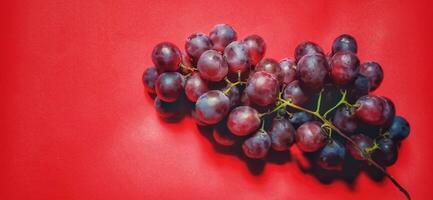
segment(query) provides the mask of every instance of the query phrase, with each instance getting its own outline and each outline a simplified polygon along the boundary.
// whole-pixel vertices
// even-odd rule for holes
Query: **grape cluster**
[[[245,156],[252,159],[264,159],[270,151],[286,152],[295,144],[302,151],[314,156],[314,160],[322,169],[335,172],[342,171],[344,167],[344,162],[350,159],[368,163],[386,174],[401,191],[409,198],[408,193],[384,168],[396,162],[401,142],[409,136],[410,126],[406,119],[397,115],[393,102],[388,98],[371,93],[381,85],[384,74],[381,65],[373,61],[361,62],[357,55],[357,43],[354,37],[344,34],[335,39],[328,54],[316,43],[308,41],[300,43],[295,49],[293,58],[284,58],[279,61],[271,58],[265,58],[266,44],[262,37],[253,34],[240,41],[236,32],[229,24],[217,24],[208,35],[201,33],[194,33],[186,39],[184,54],[177,46],[169,42],[163,42],[156,45],[152,52],[153,66],[146,69],[142,78],[146,91],[155,96],[154,105],[159,116],[168,120],[177,119],[189,112],[199,126],[214,127],[212,136],[218,144],[225,146],[240,145]]]

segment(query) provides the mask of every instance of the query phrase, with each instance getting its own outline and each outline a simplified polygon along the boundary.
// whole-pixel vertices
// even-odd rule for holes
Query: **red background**
[[[313,176],[302,172],[293,160],[281,165],[268,163],[260,176],[251,175],[244,162],[237,157],[216,152],[210,142],[201,135],[189,117],[178,123],[167,123],[159,120],[153,108],[151,99],[144,93],[140,78],[144,69],[152,64],[150,54],[154,44],[163,41],[170,41],[183,48],[185,38],[194,32],[208,32],[217,23],[232,24],[241,38],[253,33],[261,35],[268,44],[267,56],[278,59],[292,57],[295,46],[303,40],[315,41],[329,51],[332,40],[341,33],[350,33],[357,38],[361,60],[372,59],[381,63],[385,71],[385,79],[377,94],[389,97],[396,103],[398,113],[406,117],[412,125],[412,133],[401,149],[398,162],[388,170],[411,192],[414,199],[428,199],[433,183],[431,116],[433,108],[429,103],[433,100],[432,85],[433,5],[428,1],[282,1],[168,1],[89,1],[85,0],[57,1],[29,1],[12,1],[3,5],[2,46],[1,82],[0,199],[305,199],[404,199],[390,181],[375,182],[362,173],[351,186],[339,180],[329,184],[322,184]]]

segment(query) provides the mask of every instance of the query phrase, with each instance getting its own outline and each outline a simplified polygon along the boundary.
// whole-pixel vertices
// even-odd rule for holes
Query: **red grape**
[[[251,36],[247,36],[243,41],[248,51],[249,57],[252,65],[256,65],[264,56],[266,51],[266,44],[263,39],[260,36],[256,35],[249,35]]]
[[[255,71],[265,71],[270,73],[276,76],[278,80],[281,80],[282,78],[281,69],[279,64],[276,60],[269,58],[264,58],[266,59],[262,59],[257,65],[256,64]]]
[[[160,99],[166,102],[175,102],[182,93],[184,88],[184,79],[182,75],[180,73],[176,72],[165,72],[160,75],[156,81],[156,87],[155,85],[156,93]]]
[[[271,144],[271,139],[267,133],[263,130],[258,130],[253,136],[245,140],[242,146],[243,151],[247,157],[255,159],[260,159],[264,158],[267,154],[270,148]]]
[[[271,147],[276,151],[284,151],[289,149],[294,142],[295,138],[295,133],[296,131],[292,124],[291,124],[289,120],[282,118],[275,117],[272,122],[271,129],[269,132],[269,136],[271,137]]]
[[[239,106],[231,111],[227,120],[227,126],[232,133],[239,136],[243,136],[248,135],[252,133],[258,129],[260,127],[261,121],[258,114],[259,114],[255,109],[248,106]]]
[[[310,122],[306,122],[299,127],[297,128],[295,136],[296,140],[296,143],[300,150],[304,151],[305,152],[314,152],[318,150],[323,147],[326,143],[327,139],[324,132],[323,132],[321,127],[321,123],[320,123],[316,121],[308,121]]]
[[[221,54],[214,50],[207,50],[201,55],[197,65],[200,75],[203,79],[211,81],[220,81],[224,79],[228,72],[228,67],[227,63]]]
[[[328,64],[326,59],[324,55],[318,54],[309,54],[302,57],[302,58],[298,63],[297,68],[297,72],[298,76],[302,83],[304,85],[308,88],[314,90],[318,90],[322,88],[324,84],[326,76],[327,76],[328,72]]]
[[[298,63],[302,57],[306,56],[304,55],[319,54],[324,55],[323,50],[322,48],[315,43],[308,41],[307,41],[300,43],[295,49],[294,58],[295,56],[296,63]]]
[[[370,95],[366,95],[359,98],[356,103],[359,106],[355,111],[357,118],[366,123],[372,125],[382,125],[387,121],[385,121],[383,113],[385,108],[385,103],[383,99],[379,97]]]
[[[198,73],[194,73],[194,74],[190,76],[187,80],[185,84],[185,93],[188,99],[193,102],[196,102],[199,96],[208,91],[210,89],[208,89],[206,81],[202,79]]]
[[[366,62],[360,65],[360,74],[361,74],[368,78],[370,85],[370,91],[373,91],[377,89],[380,85],[383,79],[384,75],[384,73],[381,66],[378,63],[371,61],[367,62]]]
[[[214,26],[209,35],[209,37],[212,42],[213,46],[212,48],[217,51],[222,52],[223,52],[226,46],[232,42],[237,40],[237,34],[235,30],[229,25],[225,24],[219,24],[215,26]]]
[[[203,33],[195,33],[191,35],[186,39],[185,48],[185,50],[190,57],[195,61],[196,61],[200,58],[201,54],[207,50],[209,50],[212,48],[212,44],[208,36]]]
[[[350,138],[355,142],[356,146],[360,149],[364,151],[368,148],[372,147],[373,145],[374,144],[372,139],[362,134],[355,134],[357,135],[352,135]],[[362,152],[361,152],[351,143],[346,143],[346,145],[347,149],[352,156],[354,158],[357,160],[363,160],[365,159]]]
[[[305,103],[308,99],[307,95],[304,93],[300,85],[298,80],[295,80],[288,84],[284,89],[283,94],[283,98],[286,100],[291,100],[292,103],[297,105],[301,105]]]
[[[228,113],[230,108],[230,101],[228,97],[222,92],[218,90],[210,90],[199,97],[196,102],[196,111],[197,117],[200,121],[210,125],[215,124],[222,120]]]
[[[354,37],[350,35],[346,34],[343,34],[339,36],[333,41],[332,48],[332,55],[333,55],[338,52],[343,51],[349,51],[356,54],[357,52],[357,43]]]
[[[330,64],[330,76],[332,80],[335,84],[340,86],[345,85],[353,81],[356,77],[358,73],[359,69],[359,62],[360,64],[358,57],[354,53],[347,51],[343,51],[345,52],[339,52],[334,55],[331,59]]]
[[[282,84],[286,85],[295,80],[296,78],[296,69],[294,61],[290,59],[286,58],[285,58],[281,60],[279,64],[280,64],[282,79]]]
[[[173,44],[169,42],[164,42],[157,44],[154,48],[152,52],[152,60],[155,66],[160,73],[170,71],[176,71],[179,69],[179,65],[181,62],[181,52],[178,47]]]
[[[248,51],[243,43],[236,41],[234,41],[227,46],[224,51],[224,56],[228,64],[229,68],[230,71],[235,73],[240,72],[245,72],[249,70],[251,65],[250,62],[248,55]]]
[[[246,90],[245,88],[246,93],[251,101],[256,104],[262,106],[266,106],[274,103],[277,99],[278,91],[279,87],[277,79],[274,75],[264,71],[259,71],[251,74],[248,80]]]

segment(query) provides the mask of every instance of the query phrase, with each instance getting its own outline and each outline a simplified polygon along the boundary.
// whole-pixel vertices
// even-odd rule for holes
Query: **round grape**
[[[142,78],[143,83],[147,92],[153,94],[155,94],[156,93],[155,88],[155,84],[158,77],[158,73],[155,67],[148,67],[144,72]]]
[[[176,72],[165,72],[160,75],[156,81],[155,90],[156,88],[156,93],[161,100],[167,102],[175,102],[182,93],[184,88],[184,79],[182,75],[180,73]]]
[[[221,54],[214,50],[206,50],[201,56],[198,61],[197,66],[201,77],[206,80],[213,81],[220,81],[224,79],[228,72],[228,67],[227,63]]]
[[[212,48],[217,51],[222,52],[223,52],[226,46],[232,42],[237,40],[237,34],[233,28],[229,25],[225,24],[219,24],[215,26],[214,26],[209,35],[211,37],[209,37],[212,42],[213,46]]]
[[[309,54],[305,56],[298,62],[297,69],[297,74],[303,85],[304,85],[308,88],[314,90],[319,90],[324,87],[323,86],[325,81],[325,79],[328,73],[328,64],[326,59],[324,55],[318,54]]]
[[[277,79],[274,75],[264,71],[260,71],[254,73],[249,77],[245,91],[248,96],[249,100],[254,103],[261,106],[266,106],[272,104],[276,102],[279,88],[279,85]]]
[[[229,115],[227,122],[227,126],[232,133],[239,136],[245,136],[250,134],[254,132],[260,127],[261,121],[257,111],[255,109],[248,106],[240,106],[234,109],[233,109]]]
[[[370,91],[373,91],[377,89],[380,85],[384,77],[384,73],[381,66],[378,63],[371,61],[367,62],[366,62],[360,65],[360,68],[359,73],[367,77],[370,83]]]
[[[303,56],[308,55],[315,54],[319,54],[324,55],[323,50],[322,48],[315,43],[308,41],[307,41],[300,43],[295,49],[294,57],[295,57],[296,63],[298,63]]]
[[[400,116],[395,116],[388,131],[389,133],[389,137],[393,140],[399,142],[397,141],[401,141],[408,137],[408,136],[410,132],[410,125],[406,119]]]
[[[358,58],[354,53],[347,51],[343,52],[339,52],[334,55],[331,59],[330,64],[330,76],[334,84],[341,86],[345,85],[351,82],[355,79],[357,75],[359,70],[359,66],[360,62]]]
[[[372,159],[379,163],[381,165],[386,166],[390,166],[394,164],[397,160],[398,154],[398,149],[393,140],[386,138],[382,138],[375,142],[378,146],[378,150],[377,148],[372,154]]]
[[[157,44],[154,48],[152,52],[152,60],[154,64],[158,71],[159,72],[161,73],[169,71],[176,71],[179,69],[179,65],[181,62],[181,52],[178,47],[173,44],[169,42],[164,42]]]
[[[218,90],[210,90],[199,97],[196,102],[196,108],[195,106],[197,116],[200,121],[210,125],[215,124],[222,120],[228,113],[230,108],[230,101],[228,97],[222,92]]]
[[[243,151],[246,156],[250,158],[256,159],[260,159],[264,158],[267,154],[270,148],[271,144],[271,139],[267,133],[263,130],[260,130],[257,132],[251,137],[245,140],[242,146]]]
[[[266,45],[264,39],[257,35],[249,35],[251,36],[247,36],[243,41],[248,51],[249,57],[250,60],[252,65],[256,65],[264,56],[266,51]]]
[[[338,52],[343,51],[349,51],[356,54],[357,52],[357,43],[354,37],[350,35],[346,34],[343,34],[339,36],[333,41],[332,48],[332,55],[333,55]]]
[[[231,72],[236,73],[241,72],[245,72],[249,70],[251,65],[250,62],[248,55],[248,51],[246,47],[243,43],[236,41],[235,41],[231,43],[224,49],[224,57],[228,63],[229,69]]]
[[[291,124],[289,120],[282,118],[281,118],[275,117],[272,122],[271,129],[269,132],[269,136],[271,137],[271,147],[276,151],[283,151],[287,150],[291,147],[294,142],[295,138],[295,133],[296,131],[292,124]]]
[[[322,168],[327,170],[340,171],[342,170],[345,156],[346,154],[346,150],[344,146],[340,143],[332,139],[330,143],[329,141],[328,144],[324,146],[322,150],[320,152],[318,158],[318,165]]]
[[[296,143],[300,150],[304,151],[305,152],[314,152],[318,150],[323,147],[326,143],[327,139],[324,132],[322,130],[321,126],[322,124],[316,121],[311,121],[303,124],[296,130],[295,139],[296,139]]]
[[[357,127],[357,119],[355,115],[354,114],[354,110],[351,108],[345,107],[341,107],[336,111],[332,121],[335,126],[340,130],[345,133],[350,134],[354,133]]]
[[[196,102],[199,96],[200,96],[209,90],[207,85],[206,81],[202,79],[198,73],[194,73],[194,74],[190,76],[187,80],[185,84],[185,93],[188,99],[192,102]]]
[[[257,65],[256,64],[255,71],[265,71],[275,75],[279,81],[280,80],[282,79],[281,69],[278,62],[276,60],[269,58],[264,58],[266,59],[262,59]]]
[[[385,103],[383,99],[379,97],[370,95],[366,95],[359,98],[356,103],[359,107],[355,110],[355,114],[357,117],[359,119],[367,124],[374,125],[382,125],[385,123],[383,115]]]
[[[208,36],[203,33],[195,33],[191,35],[186,39],[185,48],[185,50],[190,57],[194,60],[196,61],[200,58],[201,54],[207,50],[209,50],[212,48],[212,44]]]
[[[290,100],[293,104],[297,105],[301,105],[305,103],[308,99],[308,97],[303,91],[298,80],[295,80],[288,84],[284,89],[283,94],[283,98],[286,100]]]

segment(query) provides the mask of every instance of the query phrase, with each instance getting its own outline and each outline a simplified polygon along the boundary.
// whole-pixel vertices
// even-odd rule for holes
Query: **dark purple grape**
[[[159,72],[161,73],[169,71],[176,71],[179,69],[179,65],[181,62],[181,52],[178,47],[173,44],[169,42],[164,42],[157,44],[154,48],[152,52],[152,60],[154,64],[158,71]]]
[[[383,115],[383,114],[385,107],[385,103],[383,99],[379,97],[370,95],[366,95],[359,98],[356,103],[359,107],[355,110],[355,114],[357,117],[359,119],[367,124],[374,125],[383,125],[385,122]]]
[[[227,63],[224,59],[223,56],[216,51],[214,50],[208,50],[203,53],[198,61],[197,67],[201,77],[206,80],[213,81],[220,81],[224,79],[228,72],[228,67]]]
[[[235,86],[236,87],[231,87],[226,94],[228,97],[230,101],[230,104],[232,108],[238,105],[240,101],[241,96],[239,88]],[[226,91],[230,86],[226,86],[226,87],[222,89],[222,91]]]
[[[232,42],[237,40],[237,34],[233,28],[229,25],[225,24],[219,24],[215,26],[214,26],[209,35],[209,37],[212,42],[213,46],[212,48],[217,51],[222,52],[223,52],[226,46]]]
[[[281,69],[278,62],[276,60],[269,58],[264,58],[266,59],[262,59],[257,65],[256,64],[255,71],[265,71],[270,73],[274,75],[278,78],[277,79],[281,81],[282,78]]]
[[[374,144],[373,140],[370,138],[362,134],[356,134],[349,137],[355,142],[356,146],[350,142],[346,143],[346,147],[348,151],[352,156],[354,158],[357,160],[365,160],[365,159],[362,152],[361,152],[355,147],[358,146],[361,150],[366,151],[367,148],[371,148]]]
[[[385,166],[390,166],[394,164],[397,160],[398,154],[398,150],[397,146],[394,142],[393,140],[387,138],[383,138],[376,141],[377,146],[378,144],[378,149],[375,150],[372,154],[372,159],[380,164],[380,165]]]
[[[166,102],[162,101],[159,97],[156,97],[154,101],[154,105],[155,109],[156,110],[159,117],[166,120],[171,120],[179,118],[182,116],[184,109],[183,111],[182,106],[184,106],[182,100],[178,100],[174,102]]]
[[[198,98],[196,104],[196,108],[195,106],[197,116],[200,121],[210,125],[215,124],[222,120],[228,113],[230,108],[230,101],[228,97],[222,92],[218,90],[212,90],[205,93]]]
[[[250,158],[256,159],[260,159],[264,158],[267,154],[270,148],[271,144],[271,139],[267,133],[263,130],[260,130],[257,132],[251,137],[245,140],[242,146],[243,151],[246,156]]]
[[[298,63],[303,56],[308,55],[315,54],[319,54],[324,55],[323,50],[322,48],[315,43],[308,41],[307,41],[300,43],[295,49],[294,58],[295,56],[296,63]]]
[[[203,52],[212,48],[212,44],[208,36],[203,33],[195,33],[191,35],[186,39],[185,48],[185,50],[190,57],[195,61],[199,61],[198,60]]]
[[[158,78],[158,73],[155,67],[148,67],[144,72],[142,78],[143,83],[147,92],[153,94],[155,94],[156,93],[155,88],[156,81]]]
[[[384,75],[384,73],[381,66],[378,63],[371,61],[367,62],[366,62],[360,65],[360,68],[359,73],[367,77],[370,83],[370,91],[373,91],[377,89],[380,85],[383,79]]]
[[[231,146],[235,144],[238,140],[238,138],[230,132],[230,131],[227,127],[225,122],[223,121],[220,121],[225,123],[219,123],[213,130],[212,135],[216,143],[217,143],[223,146]]]
[[[276,102],[279,88],[278,80],[274,75],[264,71],[259,71],[251,74],[247,82],[247,85],[245,91],[248,96],[250,101],[258,105],[262,106],[266,106],[272,104]]]
[[[260,127],[261,121],[261,120],[258,114],[259,114],[255,109],[248,106],[239,106],[232,110],[227,120],[227,126],[232,133],[239,136],[245,136],[250,134],[254,132]]]
[[[357,119],[352,108],[345,107],[341,107],[336,111],[332,121],[335,126],[341,131],[347,134],[351,134],[354,133],[357,127]]]
[[[320,151],[317,162],[320,167],[327,170],[341,171],[343,167],[345,155],[346,155],[346,151],[345,147],[341,143],[334,140],[331,140],[328,144],[324,146],[322,150]]]
[[[348,89],[348,95],[350,100],[355,100],[362,96],[370,94],[369,93],[370,88],[369,84],[369,80],[363,75],[361,74],[358,74],[355,79],[351,86]]]
[[[187,98],[192,102],[196,102],[199,96],[200,96],[209,90],[207,85],[206,81],[201,78],[199,74],[200,73],[194,73],[194,74],[190,76],[187,80],[185,84],[185,93]]]
[[[327,138],[321,127],[321,123],[316,121],[310,121],[303,124],[299,127],[297,128],[295,136],[296,140],[296,143],[300,150],[304,151],[305,152],[314,152],[318,150],[324,146],[326,144]]]
[[[269,136],[271,137],[271,147],[276,151],[284,151],[289,149],[292,145],[294,143],[296,130],[290,122],[289,120],[282,118],[275,117],[272,122],[271,129],[269,132]]]
[[[286,100],[291,100],[292,103],[297,105],[301,105],[305,103],[308,99],[308,97],[303,91],[300,85],[298,80],[295,80],[288,84],[284,89],[283,94],[283,98]]]
[[[389,138],[397,142],[401,141],[408,137],[408,136],[410,132],[410,125],[406,119],[400,116],[395,116],[388,131],[389,135]]]
[[[355,38],[350,35],[346,34],[343,34],[339,36],[333,41],[332,48],[332,55],[333,55],[338,52],[343,51],[349,51],[356,54],[357,52],[357,43],[355,39]]]
[[[384,108],[382,114],[382,118],[383,122],[382,127],[387,128],[391,125],[393,119],[394,119],[396,111],[395,110],[395,106],[394,104],[389,98],[381,96],[380,98],[384,101]]]
[[[246,47],[243,43],[236,41],[234,41],[227,46],[224,51],[224,58],[225,58],[227,62],[229,67],[229,71],[234,73],[241,72],[245,72],[249,70],[251,66],[250,59],[249,61],[248,51]]]
[[[295,80],[296,78],[296,70],[294,61],[290,59],[286,58],[285,58],[281,60],[279,64],[281,69],[282,80],[282,84],[286,85]]]
[[[176,72],[165,72],[160,75],[157,80],[155,85],[156,93],[161,100],[167,102],[175,102],[182,93],[184,88],[184,79],[182,75],[180,73]]]
[[[301,112],[292,113],[294,114],[289,118],[289,121],[296,127],[298,127],[306,122],[311,121],[315,118],[310,114],[303,111],[299,111]]]
[[[332,80],[334,84],[341,86],[345,85],[352,82],[356,77],[358,73],[359,69],[360,62],[357,56],[353,53],[349,51],[345,51],[343,52],[338,52],[331,58],[330,63],[330,77]]]
[[[308,88],[314,90],[320,90],[324,85],[325,79],[328,73],[328,64],[326,59],[324,55],[318,54],[309,54],[302,57],[302,59],[298,61],[297,70],[297,74],[303,85],[304,85]]]
[[[264,56],[266,51],[266,45],[264,41],[260,36],[256,35],[249,35],[251,36],[247,36],[243,41],[248,51],[250,60],[252,65],[256,65]]]

